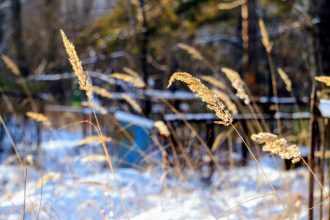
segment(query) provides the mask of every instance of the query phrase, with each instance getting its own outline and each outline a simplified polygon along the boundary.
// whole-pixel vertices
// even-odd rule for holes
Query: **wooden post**
[[[209,149],[211,149],[215,140],[215,130],[214,122],[212,121],[208,121],[206,125],[207,135],[207,145]],[[207,183],[211,183],[211,179],[215,169],[215,161],[211,158],[209,162],[209,167],[210,171],[206,181]]]
[[[13,30],[12,35],[14,50],[14,56],[22,74],[25,76],[29,73],[26,67],[24,52],[24,48],[22,32],[22,27],[21,10],[22,12],[20,0],[11,0],[11,10],[12,28]]]
[[[311,99],[311,113],[310,130],[311,134],[310,145],[310,150],[309,154],[308,163],[312,171],[315,173],[315,152],[320,146],[320,130],[317,118],[321,115],[320,114],[318,110],[317,101],[316,87],[314,83],[313,87]],[[309,209],[308,220],[312,220],[314,215],[314,207],[313,209],[314,203],[314,176],[310,171],[309,178],[309,203],[308,205]]]

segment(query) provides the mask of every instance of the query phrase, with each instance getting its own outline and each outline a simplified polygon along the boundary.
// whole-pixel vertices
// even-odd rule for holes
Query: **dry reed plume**
[[[193,47],[186,44],[180,43],[179,44],[178,42],[177,47],[185,51],[195,59],[201,61],[205,60],[204,59],[200,52],[196,49]]]
[[[109,142],[113,139],[112,138],[104,136],[90,136],[88,137],[87,137],[81,140],[78,144],[79,146],[81,145],[85,145],[93,143],[104,143]]]
[[[36,188],[38,189],[43,187],[47,182],[52,181],[56,181],[61,175],[60,173],[56,172],[51,172],[47,174],[46,174],[40,178],[37,182],[37,184]]]
[[[142,112],[142,110],[139,104],[130,96],[126,94],[123,94],[122,97],[134,110],[141,114]]]
[[[236,90],[236,94],[239,98],[243,100],[246,105],[249,105],[250,103],[250,99],[246,92],[245,88],[245,84],[238,73],[232,69],[223,67],[221,70],[226,76],[230,81],[232,85]]]
[[[315,81],[316,80],[325,84],[327,85],[325,86],[330,86],[330,77],[328,76],[317,76],[319,77],[315,77]]]
[[[286,73],[282,68],[278,68],[277,70],[281,78],[285,84],[286,86],[286,90],[290,92],[292,91],[292,84],[290,79]]]
[[[131,84],[136,87],[139,88],[144,88],[145,86],[145,85],[142,79],[138,77],[134,76],[130,75],[132,74],[117,73],[113,73],[112,75],[111,73],[111,77],[117,79],[117,80],[121,80]]]
[[[259,19],[259,26],[261,34],[262,39],[260,40],[262,40],[262,44],[263,44],[268,54],[269,53],[270,53],[272,49],[272,44],[269,38],[268,32],[264,22],[262,19]]]
[[[43,114],[34,112],[27,112],[26,115],[27,116],[33,120],[34,120],[43,124],[44,126],[49,127],[51,126],[51,124],[47,117]]]
[[[65,49],[67,53],[71,64],[75,74],[77,77],[79,81],[80,89],[86,91],[86,95],[90,101],[92,98],[92,86],[89,78],[84,72],[80,61],[78,57],[74,46],[69,40],[65,34],[63,30],[60,30]]]
[[[251,137],[252,140],[258,144],[264,144],[262,151],[269,152],[271,153],[279,156],[283,159],[290,159],[292,163],[295,163],[300,161],[300,152],[297,146],[295,145],[289,145],[285,139],[283,138],[278,138],[278,136],[270,133],[260,133],[256,134],[253,134]]]
[[[164,122],[162,121],[158,121],[154,122],[154,127],[156,127],[161,135],[163,135],[167,137],[170,136],[170,132],[168,128]]]
[[[87,102],[82,102],[81,105],[85,107],[86,107],[99,111],[99,113],[104,115],[107,114],[107,109],[95,103],[89,101]]]
[[[21,74],[19,69],[15,62],[7,56],[2,54],[1,57],[4,63],[9,70],[16,76],[20,76]]]
[[[202,101],[206,103],[208,108],[214,111],[216,115],[221,121],[217,121],[216,123],[222,124],[227,126],[231,124],[232,123],[232,119],[231,115],[222,102],[218,99],[217,95],[205,86],[199,79],[194,77],[188,73],[184,72],[175,72],[171,77],[168,84],[169,88],[173,83],[175,80],[181,81],[187,84],[189,89],[202,99]]]

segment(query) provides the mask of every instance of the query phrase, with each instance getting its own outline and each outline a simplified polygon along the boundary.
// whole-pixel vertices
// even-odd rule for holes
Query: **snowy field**
[[[277,192],[276,197],[267,180],[252,160],[246,167],[224,168],[215,173],[212,179],[212,183],[208,185],[203,182],[198,172],[181,171],[185,174],[185,179],[180,179],[171,173],[170,169],[164,170],[156,166],[141,167],[137,169],[129,168],[115,168],[115,173],[111,172],[104,162],[91,161],[83,161],[82,158],[92,152],[86,151],[76,151],[76,146],[81,137],[73,133],[59,132],[56,139],[42,142],[42,156],[38,159],[41,163],[36,166],[27,166],[26,195],[24,197],[24,170],[18,166],[14,159],[4,160],[0,166],[0,219],[22,219],[25,199],[25,219],[152,219],[290,219],[305,219],[307,214],[306,203],[307,203],[308,173],[307,169],[299,168],[294,171],[282,171],[275,168],[273,157],[264,157],[260,161],[265,172]],[[46,181],[43,185],[38,187],[38,181],[44,174],[55,173],[56,178]],[[276,163],[281,164],[280,159]],[[283,205],[279,201],[279,197]]]

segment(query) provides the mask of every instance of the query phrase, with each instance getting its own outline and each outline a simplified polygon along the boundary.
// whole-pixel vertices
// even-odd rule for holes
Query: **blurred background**
[[[326,208],[312,203],[317,200],[326,207],[327,194],[323,186],[329,184],[327,148],[328,119],[317,110],[318,99],[327,99],[329,91],[314,80],[317,75],[330,75],[330,2],[325,0],[79,0],[0,0],[0,52],[2,59],[0,66],[0,171],[0,193],[0,219],[29,219],[75,219],[81,211],[80,219],[150,219],[161,216],[165,219],[233,219],[270,216],[274,219],[295,218],[321,218],[329,215]],[[175,83],[167,89],[168,81],[174,72],[187,72],[200,79],[223,101],[232,115],[239,134],[230,127],[215,124],[217,117],[183,83]],[[251,135],[259,132],[272,132],[297,145],[312,170],[316,165],[321,186],[313,179],[308,179],[310,172],[303,163],[292,166],[289,160],[282,160],[264,153],[249,140]],[[78,80],[71,67],[59,30],[63,30],[74,45],[83,68],[93,87],[94,98],[88,101],[85,92],[80,90]],[[241,82],[251,104],[239,96],[235,83]],[[241,81],[231,80],[222,67],[236,71]],[[256,165],[245,145],[251,146],[260,163]],[[236,209],[236,204],[252,198],[253,204]],[[324,152],[322,159],[310,159],[313,152]],[[320,124],[313,130],[310,126],[313,120]],[[102,156],[106,148],[112,158]],[[67,194],[71,187],[77,187],[77,191]],[[315,212],[305,209],[318,206]],[[260,173],[260,167],[267,170]],[[285,205],[276,198],[282,198]],[[228,197],[233,200],[226,204]]]

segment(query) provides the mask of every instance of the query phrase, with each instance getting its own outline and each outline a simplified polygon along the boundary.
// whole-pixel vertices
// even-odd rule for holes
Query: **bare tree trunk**
[[[257,24],[256,5],[256,0],[247,0],[242,6],[241,10],[242,24],[242,32],[243,54],[243,77],[253,93],[253,88],[256,82],[257,67],[256,63],[257,49],[256,47],[257,43],[257,27],[256,22]]]
[[[21,4],[20,0],[11,0],[11,10],[12,30],[12,37],[13,41],[12,43],[14,47],[14,57],[16,60],[17,64],[19,67],[21,72],[24,76],[28,75],[28,70],[26,66],[26,62],[24,52],[24,46],[22,32],[22,22],[21,13],[22,9],[21,8]]]
[[[149,35],[148,26],[146,16],[145,8],[145,4],[144,0],[140,0],[140,5],[142,13],[142,20],[143,18],[141,37],[141,66],[143,75],[143,79],[146,86],[147,87],[148,87],[148,83],[149,77],[148,68],[147,57],[148,51]],[[148,97],[147,96],[144,105],[144,114],[147,118],[148,117],[151,111],[151,105],[150,101]]]

